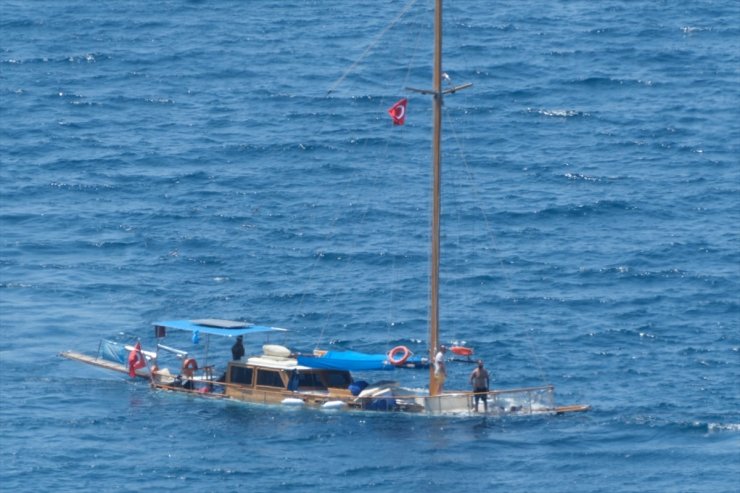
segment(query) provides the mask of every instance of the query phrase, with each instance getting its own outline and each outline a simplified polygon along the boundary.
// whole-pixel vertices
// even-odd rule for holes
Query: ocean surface
[[[553,417],[424,417],[279,409],[153,392],[145,383],[62,359],[57,353],[70,349],[96,354],[100,339],[154,346],[153,321],[181,318],[233,318],[291,329],[283,343],[298,351],[325,348],[383,352],[401,343],[422,354],[427,343],[431,100],[406,89],[431,87],[432,15],[430,1],[103,1],[0,0],[0,490],[9,492],[148,491],[276,491],[737,492],[740,479],[740,5],[737,1],[449,1],[445,9],[444,69],[453,84],[474,86],[444,99],[441,341],[472,346],[493,374],[495,389],[553,383],[558,404],[590,404],[589,413]],[[427,373],[408,370],[363,377],[398,380],[424,389]],[[393,127],[386,110],[401,97],[409,97],[407,125]],[[451,362],[448,386],[466,389],[471,365]],[[170,335],[165,343],[197,352],[191,341]],[[247,353],[258,352],[262,340],[247,339]]]

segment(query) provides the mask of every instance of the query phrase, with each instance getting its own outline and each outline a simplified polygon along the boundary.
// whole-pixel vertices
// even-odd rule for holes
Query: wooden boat
[[[69,351],[61,353],[63,357],[149,381],[153,388],[168,391],[179,392],[205,398],[226,399],[262,404],[351,410],[386,411],[431,414],[471,414],[473,407],[474,393],[466,391],[448,393],[432,396],[424,393],[422,389],[407,389],[388,379],[372,385],[356,380],[346,366],[378,371],[379,365],[349,356],[342,359],[316,363],[324,357],[297,354],[282,345],[263,344],[261,354],[249,357],[245,361],[233,360],[221,366],[209,362],[210,335],[229,339],[260,334],[283,333],[285,329],[257,325],[235,321],[211,319],[206,320],[177,320],[153,324],[157,340],[156,351],[147,351],[135,346],[123,345],[110,341],[102,341],[95,356]],[[489,414],[526,414],[559,413],[586,410],[581,406],[554,407],[552,386],[488,391]],[[162,340],[173,331],[187,331],[192,338],[204,335],[209,339],[198,352],[204,357],[199,363],[190,352],[163,345]],[[132,368],[131,363],[139,354],[143,363],[140,368]]]
[[[263,346],[263,353],[243,361],[229,361],[222,372],[207,363],[200,365],[185,353],[157,343],[157,353],[147,355],[137,348],[130,349],[129,360],[149,361],[147,368],[129,367],[118,352],[118,362],[71,352],[61,353],[67,358],[149,379],[154,388],[208,397],[277,405],[419,413],[431,415],[473,414],[476,394],[467,390],[441,392],[435,380],[434,365],[430,365],[428,390],[404,388],[394,382],[385,382],[369,385],[355,381],[349,370],[325,358],[295,354],[287,348],[270,344]],[[434,25],[435,33],[432,89],[409,89],[415,92],[433,96],[432,211],[430,257],[428,361],[433,361],[439,349],[439,264],[440,260],[441,154],[442,105],[444,97],[472,86],[468,84],[442,89],[442,0],[436,0]],[[488,414],[557,414],[585,411],[590,407],[585,405],[556,406],[553,385],[486,391]],[[283,329],[223,320],[180,321],[155,323],[155,330],[159,339],[172,330],[189,331],[195,337],[202,334],[232,338],[257,333],[279,332]],[[159,365],[160,348],[181,357],[182,365],[173,370]]]

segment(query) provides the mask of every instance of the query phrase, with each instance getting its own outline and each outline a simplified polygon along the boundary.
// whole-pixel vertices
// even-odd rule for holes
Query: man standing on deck
[[[473,387],[475,406],[475,412],[478,412],[479,408],[479,400],[483,400],[484,406],[484,410],[487,414],[487,393],[489,390],[489,372],[484,368],[484,364],[482,360],[478,360],[476,369],[471,374],[469,380]]]
[[[243,339],[241,335],[239,335],[231,349],[232,353],[232,357],[234,361],[240,361],[245,354],[245,350],[243,344]]]
[[[446,367],[445,360],[446,346],[441,345],[439,350],[436,355],[434,361],[434,369],[435,382],[437,389],[437,393],[440,394],[443,392],[443,388],[446,377]]]

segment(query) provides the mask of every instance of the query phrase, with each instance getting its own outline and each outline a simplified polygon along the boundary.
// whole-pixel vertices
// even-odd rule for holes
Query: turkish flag
[[[145,367],[146,363],[143,355],[141,351],[141,346],[138,340],[135,346],[130,353],[128,357],[129,376],[133,378],[136,376],[136,370]]]
[[[407,103],[407,99],[403,98],[394,104],[388,111],[393,120],[393,125],[404,125],[405,121]]]

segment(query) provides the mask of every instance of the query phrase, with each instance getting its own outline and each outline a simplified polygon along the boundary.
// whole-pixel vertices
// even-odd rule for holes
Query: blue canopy
[[[385,354],[369,354],[351,351],[330,351],[321,356],[299,355],[297,359],[299,365],[315,368],[355,371],[374,370],[390,370],[395,369],[393,365],[389,363]]]
[[[154,327],[162,327],[169,329],[203,333],[229,337],[256,333],[271,332],[285,332],[287,329],[266,326],[256,325],[246,322],[233,321],[216,319],[208,319],[204,320],[179,320],[159,322],[154,323]]]

